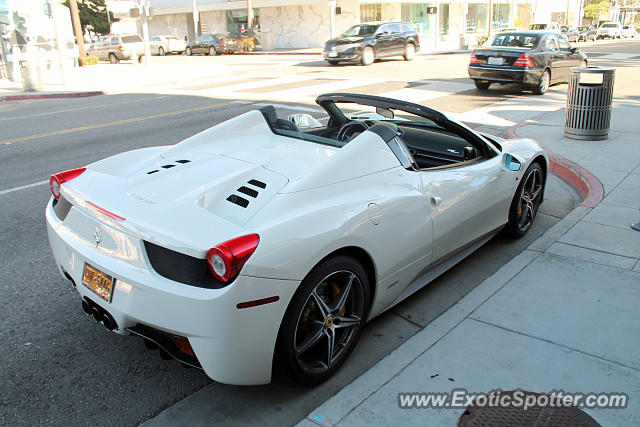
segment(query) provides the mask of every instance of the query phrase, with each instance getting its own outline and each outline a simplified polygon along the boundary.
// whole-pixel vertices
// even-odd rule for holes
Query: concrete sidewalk
[[[563,138],[564,108],[512,127],[507,134],[535,138],[572,172],[582,179],[588,202],[578,207],[520,254],[426,327],[336,395],[308,414],[298,426],[418,425],[456,425],[464,409],[399,409],[398,392],[449,392],[460,387],[475,393],[519,389],[543,393],[558,390],[570,392],[623,392],[629,395],[627,409],[590,409],[584,410],[602,425],[637,425],[640,421],[640,310],[640,233],[631,229],[630,224],[640,219],[640,122],[640,102],[615,102],[609,139],[605,141],[578,141]],[[601,181],[604,191],[603,198],[597,195]]]

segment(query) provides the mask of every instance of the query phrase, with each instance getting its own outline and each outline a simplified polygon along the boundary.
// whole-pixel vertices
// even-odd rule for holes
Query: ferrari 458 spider
[[[327,379],[343,364],[356,345],[365,322],[392,307],[464,258],[501,229],[517,237],[528,232],[543,198],[549,159],[531,139],[506,140],[478,133],[439,112],[420,105],[374,96],[335,93],[318,96],[317,103],[327,112],[324,118],[301,114],[279,119],[273,106],[250,111],[204,131],[177,144],[125,152],[81,168],[52,175],[50,182],[52,197],[45,210],[49,237],[58,271],[75,285],[85,311],[118,334],[143,336],[147,345],[188,365],[199,367],[215,381],[233,384],[268,384],[276,360],[299,382],[316,383]]]

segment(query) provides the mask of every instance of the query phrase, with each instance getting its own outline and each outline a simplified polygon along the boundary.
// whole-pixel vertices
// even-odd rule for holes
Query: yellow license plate
[[[111,276],[88,264],[85,264],[83,274],[82,283],[100,297],[108,302],[111,302],[112,296],[114,279]]]

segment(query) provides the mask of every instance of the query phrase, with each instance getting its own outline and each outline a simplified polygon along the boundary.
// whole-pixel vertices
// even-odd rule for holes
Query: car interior
[[[353,115],[344,123],[338,123],[334,120],[330,120],[326,126],[309,129],[300,129],[292,122],[278,117],[276,109],[272,106],[264,106],[260,111],[273,132],[280,135],[340,148],[373,125],[381,124],[391,127],[396,134],[403,140],[420,169],[426,169],[449,166],[471,161],[482,158],[482,154],[472,144],[462,137],[451,131],[443,128],[432,122],[428,123],[424,120],[415,122],[404,119],[393,120],[379,116],[380,120],[371,118],[372,114],[359,114]]]

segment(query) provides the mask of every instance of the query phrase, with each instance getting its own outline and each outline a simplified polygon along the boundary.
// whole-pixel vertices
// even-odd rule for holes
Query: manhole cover
[[[521,426],[534,427],[553,426],[576,427],[600,427],[599,423],[579,408],[572,406],[530,406],[525,410],[523,406],[495,406],[485,405],[479,406],[477,400],[467,407],[457,423],[459,427],[481,427]],[[517,390],[500,392],[500,396],[511,395],[510,402],[518,401],[512,397]],[[542,393],[525,392],[518,390],[526,396],[535,396],[537,402]]]

